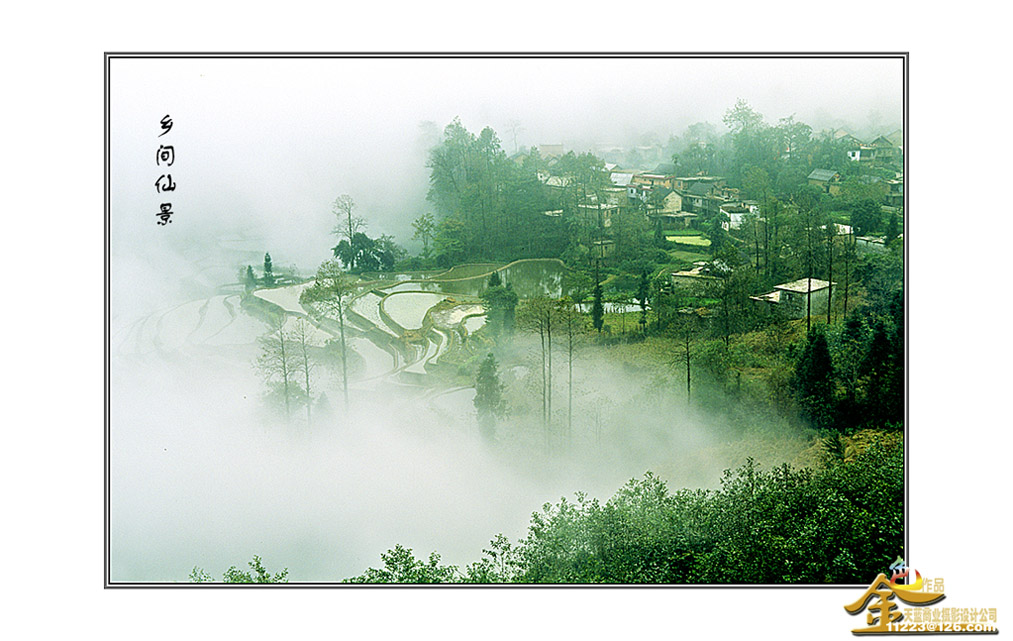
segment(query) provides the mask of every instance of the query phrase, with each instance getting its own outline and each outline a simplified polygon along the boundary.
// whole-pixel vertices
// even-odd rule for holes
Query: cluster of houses
[[[589,194],[579,206],[600,217],[604,227],[610,227],[615,216],[634,205],[653,220],[660,220],[664,229],[688,228],[697,218],[707,220],[723,213],[725,230],[740,228],[746,215],[758,213],[758,202],[742,199],[738,190],[727,186],[725,177],[703,175],[679,176],[673,163],[660,163],[651,171],[626,170],[613,163],[605,163],[611,185],[601,196]],[[836,283],[813,278],[803,278],[776,286],[771,292],[750,298],[762,313],[788,318],[801,318],[809,314],[825,313],[832,299]],[[848,158],[855,162],[901,163],[903,135],[899,130],[865,144],[844,130],[838,130],[833,137],[851,143]],[[697,262],[692,269],[675,272],[670,276],[674,287],[696,290],[718,280],[713,262]],[[815,169],[808,175],[807,182],[831,195],[840,195],[843,184],[843,177],[832,169]],[[867,182],[881,184],[887,207],[898,207],[903,205],[903,174],[898,171],[894,180],[870,176],[863,177]],[[835,224],[837,235],[853,237],[856,249],[861,252],[887,251],[883,239],[869,237],[854,237],[850,226]],[[538,178],[548,186],[563,189],[570,185],[569,178],[542,171]],[[549,161],[549,166],[564,153],[563,145],[540,145],[539,154]],[[607,257],[612,240],[600,240],[600,255]],[[544,212],[548,216],[561,216],[562,210]]]
[[[622,170],[615,163],[606,163],[605,168],[608,173],[611,185],[600,196],[591,193],[579,207],[592,210],[602,218],[604,227],[610,227],[612,219],[620,211],[634,206],[645,211],[652,220],[660,219],[665,229],[688,228],[696,218],[708,219],[718,214],[725,214],[728,219],[724,226],[734,229],[740,227],[744,213],[757,212],[757,202],[740,199],[739,190],[727,186],[725,178],[717,176],[679,176],[673,163],[661,163],[653,171]],[[541,171],[538,178],[547,186],[563,189],[570,185],[570,179]],[[562,145],[542,145],[539,150],[543,158],[553,159],[562,150]],[[545,215],[560,215],[559,211],[549,211]]]
[[[582,207],[592,208],[603,217],[605,227],[610,226],[612,218],[618,211],[634,204],[645,210],[652,219],[660,218],[664,228],[673,229],[690,227],[696,218],[708,219],[723,213],[727,220],[723,224],[726,229],[739,229],[745,214],[757,212],[758,202],[742,199],[738,190],[727,186],[725,177],[703,175],[679,176],[673,163],[660,163],[651,171],[624,169],[613,163],[605,163],[611,184],[600,200],[597,195],[589,195]],[[880,136],[868,146],[841,129],[833,135],[852,141],[858,154],[855,161],[864,162],[866,158],[891,161],[900,159],[903,150],[893,139],[903,140],[900,130],[886,136]],[[904,191],[903,173],[897,172],[893,179],[885,179],[875,176],[863,176],[862,180],[880,185],[886,207],[899,207],[903,205]],[[832,169],[815,169],[808,176],[808,183],[832,195],[840,195],[844,178]],[[550,164],[564,153],[563,144],[539,145],[539,152]],[[549,187],[564,188],[570,183],[567,177],[541,172],[538,177]],[[866,147],[873,150],[862,156]]]

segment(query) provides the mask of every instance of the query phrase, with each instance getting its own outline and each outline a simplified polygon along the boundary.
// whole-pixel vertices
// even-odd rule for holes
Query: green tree
[[[649,286],[648,274],[646,270],[642,270],[640,276],[636,297],[641,308],[641,315],[639,321],[641,333],[645,333],[647,325]]]
[[[777,128],[777,135],[784,150],[789,164],[800,164],[804,161],[805,153],[809,148],[811,142],[812,132],[811,127],[801,122],[795,121],[794,115],[779,120]]]
[[[772,191],[770,179],[768,172],[762,168],[754,166],[745,169],[743,180],[743,188],[746,195],[761,202],[772,195]]]
[[[450,583],[458,581],[461,575],[457,567],[440,565],[440,556],[433,551],[427,562],[416,558],[411,549],[396,544],[394,549],[382,555],[383,569],[368,568],[363,575],[345,580],[346,583],[416,584]]]
[[[860,424],[862,409],[859,404],[859,385],[863,362],[869,340],[868,329],[862,318],[853,315],[845,320],[844,325],[837,337],[837,341],[831,350],[835,371],[843,389],[843,397],[837,404],[837,413],[838,423],[843,426],[854,426]]]
[[[861,367],[861,371],[865,390],[864,415],[872,426],[880,427],[888,423],[902,423],[904,415],[903,329],[891,331],[887,320],[878,317],[873,327],[872,337]]]
[[[263,271],[264,274],[262,280],[265,285],[270,287],[274,285],[276,281],[273,271],[273,265],[271,257],[269,253],[265,253]]]
[[[414,220],[412,224],[414,232],[412,238],[414,240],[421,240],[423,243],[423,258],[428,259],[431,254],[430,243],[434,240],[436,231],[436,225],[434,217],[431,213],[426,213]]]
[[[604,315],[603,300],[603,294],[601,284],[596,276],[593,291],[593,299],[591,311],[592,325],[598,333],[602,332]]]
[[[731,336],[749,328],[753,309],[749,299],[755,284],[755,272],[746,264],[740,264],[741,256],[731,245],[726,245],[724,250],[716,254],[711,263],[711,274],[718,279],[712,281],[707,290],[708,296],[719,300],[715,329],[720,332],[726,351],[730,349]]]
[[[566,271],[563,277],[563,289],[578,306],[584,303],[593,290],[593,279],[586,272],[574,269]]]
[[[492,439],[495,433],[495,427],[496,419],[505,415],[506,407],[503,397],[503,386],[500,382],[497,363],[493,354],[489,353],[479,366],[475,387],[476,392],[473,402],[477,412],[480,430],[486,438]]]
[[[490,286],[480,295],[487,314],[487,322],[491,333],[495,336],[508,337],[512,335],[515,323],[516,308],[518,304],[518,297],[511,284],[506,285]],[[494,281],[491,275],[490,283]],[[495,272],[493,276],[497,276]]]
[[[252,560],[248,564],[252,572],[239,571],[236,566],[232,566],[223,574],[222,583],[287,583],[289,571],[287,568],[280,572],[273,575],[264,567],[259,556],[254,555]],[[194,567],[189,577],[192,583],[209,583],[214,581],[211,575],[199,567]]]
[[[378,239],[373,239],[360,232],[355,232],[351,240],[343,239],[332,249],[334,258],[338,258],[349,271],[356,272],[389,270],[394,267],[395,262],[405,255],[404,250],[394,242],[393,238],[389,236],[382,236]]]
[[[437,227],[437,232],[434,242],[434,251],[437,263],[440,267],[450,267],[464,260],[468,252],[469,244],[466,225],[460,220],[453,217],[449,217],[442,220]]]
[[[408,254],[407,250],[395,242],[394,237],[389,235],[382,235],[375,240],[375,250],[376,256],[379,262],[379,268],[383,271],[391,271],[397,263],[407,258]]]
[[[723,225],[729,221],[727,215],[720,213],[713,217],[706,230],[706,235],[711,243],[710,248],[713,254],[718,254],[729,242],[729,234]]]
[[[900,232],[899,227],[899,220],[897,215],[895,212],[891,212],[887,219],[887,225],[885,235],[885,244],[890,245],[898,237]]]
[[[247,292],[251,291],[256,288],[257,282],[252,266],[248,265],[244,273],[243,280],[245,288]]]
[[[512,544],[503,534],[498,534],[490,543],[490,549],[483,549],[483,558],[467,567],[464,581],[468,583],[509,583],[514,581],[520,568],[520,564],[516,548]]]
[[[851,222],[860,236],[877,232],[880,228],[882,224],[882,209],[880,204],[874,200],[869,198],[866,198],[853,202],[851,206]]]
[[[734,106],[728,109],[725,113],[722,120],[727,127],[731,130],[732,134],[748,133],[759,129],[763,124],[763,116],[752,108],[746,100],[739,98]]]
[[[741,184],[743,175],[747,168],[753,166],[768,169],[776,165],[780,158],[780,142],[778,132],[764,123],[763,116],[752,108],[745,100],[739,99],[734,106],[726,111],[723,121],[730,131],[734,161],[731,167],[731,178],[736,183]]]
[[[796,398],[803,415],[814,427],[824,428],[833,426],[835,404],[833,364],[826,338],[822,330],[818,326],[810,332],[804,349],[796,365],[791,384],[796,394]]]
[[[442,142],[431,150],[427,164],[430,169],[430,188],[427,198],[435,205],[442,218],[441,225],[451,218],[462,226],[456,240],[461,242],[460,250],[465,256],[487,257],[498,253],[501,242],[507,239],[509,234],[505,195],[507,191],[506,186],[518,168],[506,158],[495,131],[487,127],[476,136],[466,130],[457,117],[445,128]],[[436,237],[437,257],[441,248],[439,230]],[[443,242],[444,255],[450,247]]]
[[[493,271],[490,275],[487,284],[487,288],[494,288],[502,286],[502,281],[498,271]]]

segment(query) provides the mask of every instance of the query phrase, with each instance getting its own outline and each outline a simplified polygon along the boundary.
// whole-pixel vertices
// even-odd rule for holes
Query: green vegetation
[[[369,569],[349,582],[422,583],[460,582],[503,583],[861,583],[890,563],[903,550],[903,449],[899,442],[874,443],[847,461],[830,447],[820,468],[795,470],[785,465],[764,472],[750,461],[735,471],[726,471],[719,490],[671,490],[652,473],[631,481],[604,504],[577,493],[575,501],[562,500],[533,514],[527,537],[514,544],[501,535],[494,538],[481,559],[463,568],[439,565],[439,554],[433,553],[427,562],[416,559],[411,551],[399,546],[382,556],[383,569]]]
[[[259,556],[254,555],[252,560],[248,564],[253,572],[246,572],[239,570],[235,566],[231,566],[223,575],[221,583],[288,583],[288,568],[273,575],[265,569]],[[214,583],[214,579],[209,573],[198,567],[194,567],[189,577],[192,583]]]
[[[861,583],[890,563],[903,549],[903,447],[900,439],[838,439],[834,438],[824,443],[822,464],[810,469],[793,469],[786,465],[763,471],[750,460],[734,471],[726,471],[717,490],[671,490],[653,473],[629,482],[604,504],[579,493],[572,502],[564,499],[533,514],[527,535],[516,543],[498,534],[480,559],[464,567],[442,565],[435,551],[424,561],[399,544],[381,556],[382,568],[369,568],[361,575],[344,580],[349,583],[607,583],[704,584]],[[249,573],[230,568],[223,576],[223,583],[287,582],[287,570],[272,576],[255,556]],[[191,582],[212,582],[212,576],[194,567]]]

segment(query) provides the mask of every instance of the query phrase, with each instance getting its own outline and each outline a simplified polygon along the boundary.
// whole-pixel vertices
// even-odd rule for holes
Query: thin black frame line
[[[902,152],[903,162],[902,168],[904,183],[904,192],[902,200],[903,222],[903,302],[904,324],[904,455],[904,559],[911,559],[910,541],[909,514],[910,502],[909,498],[910,486],[909,481],[910,461],[908,455],[910,444],[910,400],[909,361],[910,355],[909,272],[909,222],[908,202],[909,189],[908,180],[909,146],[909,100],[910,94],[909,55],[903,58],[903,126],[902,141],[904,145]]]
[[[290,59],[332,59],[337,58],[360,59],[365,58],[388,59],[529,59],[559,58],[586,59],[770,59],[879,59],[906,58],[910,52],[899,51],[885,52],[844,52],[840,53],[796,52],[718,52],[697,54],[678,52],[443,52],[439,51],[425,52],[368,52],[313,52],[309,53],[279,52],[105,52],[104,56],[122,59],[139,59],[234,58],[260,59],[265,58]]]
[[[550,52],[509,53],[427,52],[397,52],[388,54],[374,52],[329,54],[288,52],[264,54],[258,53],[188,53],[156,52],[138,53],[104,52],[104,233],[104,451],[104,588],[243,588],[245,584],[148,582],[113,582],[111,576],[110,458],[111,352],[110,322],[111,300],[111,264],[110,133],[111,60],[116,59],[142,59],[233,58],[326,59],[397,58],[419,59],[436,58],[456,59],[475,58],[529,59],[546,58],[611,59],[631,58],[655,59],[886,59],[899,58],[902,63],[903,139],[904,145],[903,168],[906,183],[909,158],[909,68],[910,52],[738,52],[676,53],[642,52],[568,53]],[[860,588],[861,584],[509,584],[352,584],[337,582],[306,582],[298,583],[248,585],[244,587],[295,588],[366,588],[370,589],[487,588],[631,588],[796,589],[800,588],[841,589]],[[909,368],[908,259],[908,236],[907,211],[909,188],[904,189],[904,259],[905,393],[904,450],[904,552],[910,566],[909,497]]]
[[[106,588],[112,584],[111,569],[111,455],[110,443],[111,413],[111,228],[111,141],[110,135],[111,58],[107,56],[104,61],[104,174],[104,197],[105,201],[104,232],[104,324],[104,392],[103,396],[104,414],[104,531],[104,580]]]

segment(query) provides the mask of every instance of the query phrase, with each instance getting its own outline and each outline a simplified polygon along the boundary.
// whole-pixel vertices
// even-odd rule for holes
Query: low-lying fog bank
[[[567,363],[562,348],[553,358],[553,414],[548,431],[541,421],[540,345],[534,336],[521,334],[497,351],[510,414],[498,423],[492,441],[479,434],[471,388],[451,388],[421,368],[404,376],[393,371],[404,364],[363,336],[351,337],[350,409],[344,410],[338,369],[317,368],[313,395],[326,394],[327,403],[318,404],[308,425],[303,407],[294,408],[289,420],[264,398],[265,385],[254,363],[260,351],[257,340],[269,327],[241,310],[239,294],[221,294],[202,299],[179,301],[147,316],[123,308],[111,344],[111,564],[113,581],[185,581],[195,565],[216,575],[259,554],[270,569],[289,568],[292,581],[337,581],[379,564],[379,555],[399,543],[424,555],[436,549],[447,563],[463,565],[480,557],[482,548],[499,532],[515,540],[525,534],[531,513],[578,491],[605,500],[628,481],[650,470],[675,487],[717,487],[722,470],[740,465],[748,455],[765,465],[794,461],[808,444],[805,437],[765,418],[745,427],[686,402],[677,371],[666,381],[613,361],[608,347],[583,346],[575,357],[572,430],[567,430]]]

